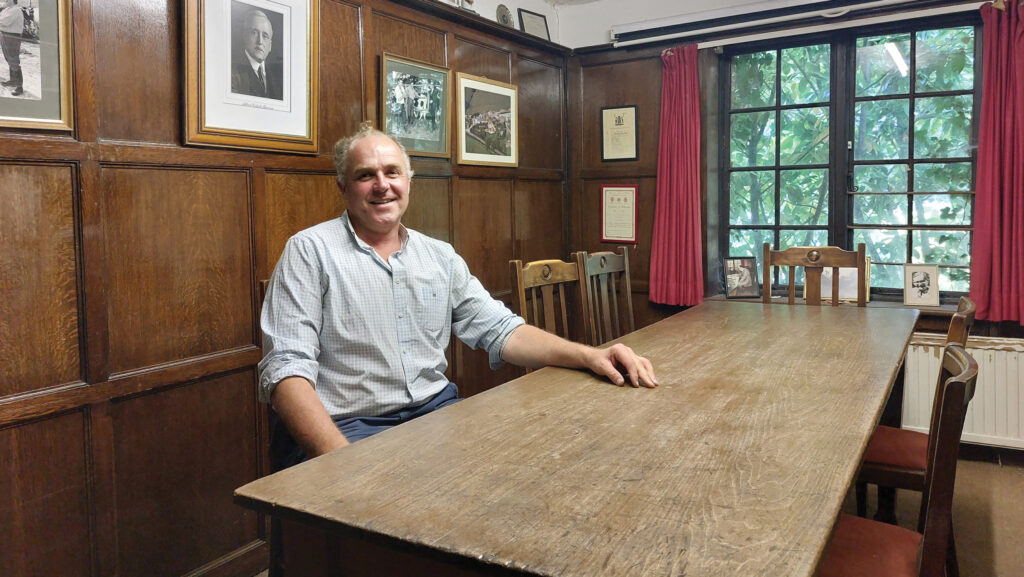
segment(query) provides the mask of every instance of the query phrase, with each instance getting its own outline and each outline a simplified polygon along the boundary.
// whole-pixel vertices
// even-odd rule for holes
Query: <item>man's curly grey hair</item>
[[[338,183],[344,183],[349,153],[359,140],[372,136],[383,136],[392,140],[401,151],[405,159],[405,167],[410,179],[414,174],[411,165],[410,158],[404,145],[393,136],[375,128],[370,121],[362,123],[359,128],[354,134],[338,140],[334,147],[334,162]]]

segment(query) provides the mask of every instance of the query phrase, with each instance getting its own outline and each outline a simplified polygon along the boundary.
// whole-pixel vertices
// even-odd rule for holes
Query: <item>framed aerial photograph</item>
[[[450,70],[384,53],[382,57],[382,76],[380,100],[382,108],[382,124],[385,132],[394,136],[403,144],[411,155],[438,157],[450,157],[449,129],[449,118]]]
[[[738,298],[757,298],[761,296],[760,287],[758,283],[757,266],[755,257],[751,256],[731,257],[723,259],[723,269],[725,273],[725,295],[727,299]]]
[[[602,226],[601,241],[611,243],[636,243],[636,198],[638,189],[638,185],[602,185]]]
[[[938,266],[922,264],[904,264],[904,304],[911,306],[939,306],[940,302],[939,279]]]
[[[537,36],[546,40],[550,40],[550,35],[545,15],[519,8],[518,13],[520,28],[524,32]]]
[[[504,166],[518,166],[517,113],[517,88],[513,85],[467,74],[457,73],[458,141],[457,162],[461,164]]]
[[[186,105],[185,144],[192,145],[312,153],[317,152],[318,2],[309,0],[185,0],[185,101]]]
[[[638,159],[638,143],[637,138],[638,126],[636,105],[612,107],[601,108],[601,133],[602,137],[601,154],[601,161],[625,161]]]
[[[70,16],[70,0],[35,0],[12,6],[14,27],[21,20],[21,35],[4,34],[4,57],[0,59],[0,127],[8,127],[66,131],[73,131],[73,92],[71,67]]]

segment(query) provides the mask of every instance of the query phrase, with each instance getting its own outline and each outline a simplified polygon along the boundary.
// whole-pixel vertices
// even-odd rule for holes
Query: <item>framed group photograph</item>
[[[736,298],[757,298],[761,296],[760,287],[758,280],[756,259],[752,255],[742,257],[729,257],[724,259],[723,266],[725,277],[725,295],[727,299]]]
[[[310,0],[185,0],[185,99],[186,107],[185,144],[263,150],[315,153],[317,149],[318,2]]]
[[[938,265],[916,264],[904,264],[904,304],[912,306],[939,306],[940,302],[939,279]]]
[[[602,226],[601,241],[611,243],[636,243],[636,198],[638,190],[638,185],[602,185]]]
[[[518,166],[518,153],[517,88],[513,85],[467,74],[457,73],[457,101],[458,115],[457,124],[459,132],[457,162],[461,164],[504,166]]]
[[[19,28],[20,34],[4,33],[2,50],[5,57],[0,58],[0,127],[8,127],[66,131],[73,131],[74,125],[70,30],[71,32],[70,0],[35,0],[20,2],[17,6],[12,2],[5,8],[5,26]]]
[[[382,57],[382,76],[380,100],[382,109],[382,124],[385,132],[397,138],[413,156],[450,157],[450,149],[448,129],[449,121],[450,70],[440,67],[399,57],[385,53]]]
[[[637,119],[637,105],[630,106],[608,107],[601,108],[601,161],[607,161],[638,160]]]
[[[546,40],[550,40],[550,36],[546,18],[547,17],[542,14],[519,8],[518,13],[520,29],[524,32],[537,36]]]

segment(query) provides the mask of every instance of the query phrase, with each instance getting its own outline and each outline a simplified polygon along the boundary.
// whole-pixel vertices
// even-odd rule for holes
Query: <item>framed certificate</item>
[[[622,161],[638,159],[637,123],[637,105],[616,107],[606,107],[601,109],[602,161]]]
[[[636,198],[638,186],[634,185],[605,185],[601,186],[602,194],[602,242],[615,243],[636,243]]]

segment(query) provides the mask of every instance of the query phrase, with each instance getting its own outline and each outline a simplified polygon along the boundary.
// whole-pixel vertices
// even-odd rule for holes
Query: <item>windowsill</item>
[[[897,301],[873,300],[866,303],[866,307],[870,308],[893,309],[915,309],[921,311],[921,316],[934,317],[951,317],[955,312],[957,308],[957,304],[942,304],[938,307],[928,306],[909,306]],[[726,299],[723,293],[705,298],[708,300],[726,300],[733,302],[762,303],[762,298],[740,298]],[[788,304],[788,296],[772,296],[772,304]],[[802,299],[797,298],[797,304],[802,305]],[[823,306],[829,306],[829,301],[823,301]],[[852,302],[848,304],[855,306]]]

